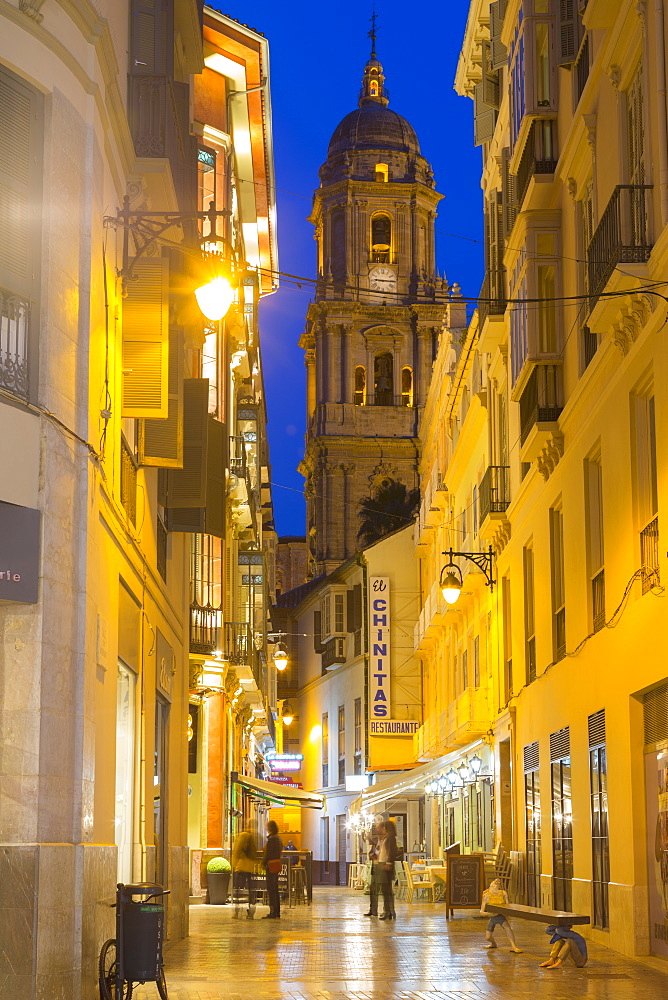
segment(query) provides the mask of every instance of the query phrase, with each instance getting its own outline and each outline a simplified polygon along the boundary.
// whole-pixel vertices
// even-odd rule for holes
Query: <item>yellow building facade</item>
[[[475,141],[482,147],[487,271],[476,313],[464,338],[442,340],[421,431],[423,506],[416,532],[424,602],[415,645],[425,664],[425,723],[415,742],[420,757],[450,752],[472,736],[488,745],[493,778],[493,836],[515,860],[518,898],[528,903],[590,914],[589,936],[627,954],[667,956],[665,787],[668,730],[667,673],[661,651],[665,626],[665,548],[661,544],[665,490],[666,368],[664,274],[668,233],[664,14],[641,4],[595,1],[571,7],[542,0],[472,2],[455,87],[474,100]],[[451,560],[462,571],[461,595],[449,606],[440,592],[441,571]]]

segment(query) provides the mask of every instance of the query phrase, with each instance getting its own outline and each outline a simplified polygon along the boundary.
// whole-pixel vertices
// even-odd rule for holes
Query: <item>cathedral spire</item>
[[[373,12],[370,19],[372,27],[368,34],[371,41],[371,52],[370,57],[365,66],[358,104],[361,108],[365,103],[372,101],[386,107],[389,102],[389,96],[384,84],[383,68],[376,55],[376,41],[377,33],[376,29],[377,15],[374,4]]]

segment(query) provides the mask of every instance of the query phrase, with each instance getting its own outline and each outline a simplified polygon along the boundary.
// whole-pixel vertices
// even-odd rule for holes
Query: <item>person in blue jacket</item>
[[[550,935],[550,941],[552,945],[549,958],[545,962],[541,963],[540,967],[551,969],[558,968],[562,965],[565,958],[569,957],[579,969],[586,965],[588,957],[586,942],[582,936],[568,927],[562,927],[551,925],[546,928],[546,933]]]

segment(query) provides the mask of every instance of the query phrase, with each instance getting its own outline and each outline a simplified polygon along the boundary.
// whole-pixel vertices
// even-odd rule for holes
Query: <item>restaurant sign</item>
[[[418,721],[405,720],[393,720],[385,719],[383,720],[372,720],[370,724],[370,735],[375,736],[412,736],[418,731],[420,724]]]
[[[41,514],[39,510],[2,502],[0,502],[0,600],[4,600],[23,603],[37,603],[40,554],[40,526]]]
[[[370,645],[369,696],[369,710],[371,719],[386,719],[390,713],[390,582],[388,577],[369,577],[369,641]]]

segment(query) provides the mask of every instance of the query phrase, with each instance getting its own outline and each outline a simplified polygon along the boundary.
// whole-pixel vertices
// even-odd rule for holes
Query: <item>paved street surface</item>
[[[522,955],[509,954],[503,933],[497,935],[498,951],[484,951],[485,920],[460,911],[446,923],[444,903],[397,903],[397,922],[363,917],[369,898],[346,888],[315,888],[313,907],[285,908],[281,921],[259,919],[268,909],[259,906],[255,920],[233,920],[231,907],[196,906],[191,908],[191,936],[168,950],[164,959],[170,1000],[349,1000],[530,1000],[659,1000],[667,995],[668,975],[602,947],[590,946],[588,967],[579,971],[570,962],[554,972],[538,968],[550,947],[543,926],[517,920],[513,922]],[[153,983],[134,990],[133,1000],[153,1000],[159,996]]]

